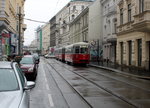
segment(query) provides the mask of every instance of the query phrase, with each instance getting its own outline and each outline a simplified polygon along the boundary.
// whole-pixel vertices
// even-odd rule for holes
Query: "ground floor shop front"
[[[117,39],[117,63],[121,65],[131,66],[139,68],[143,68],[147,70],[150,70],[150,33],[144,32],[130,32],[132,33],[122,34],[124,35],[119,35]]]

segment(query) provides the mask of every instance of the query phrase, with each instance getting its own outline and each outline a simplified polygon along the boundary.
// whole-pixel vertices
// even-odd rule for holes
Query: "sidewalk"
[[[115,72],[117,72],[124,75],[134,77],[145,79],[146,79],[150,80],[150,71],[146,70],[139,69],[131,67],[126,67],[128,66],[124,67],[126,66],[123,67],[119,65],[117,65],[113,63],[109,63],[103,62],[104,63],[100,62],[99,63],[97,62],[90,62],[90,64],[88,65],[95,67],[97,67],[108,70]]]

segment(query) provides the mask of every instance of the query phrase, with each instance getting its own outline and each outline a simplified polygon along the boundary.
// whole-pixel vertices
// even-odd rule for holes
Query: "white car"
[[[35,85],[35,83],[30,81],[27,81],[24,75],[19,67],[17,63],[13,62],[0,61],[0,107],[5,108],[29,108],[29,97],[28,90],[34,87]]]
[[[52,54],[47,54],[43,57],[48,58],[54,58],[56,57]]]

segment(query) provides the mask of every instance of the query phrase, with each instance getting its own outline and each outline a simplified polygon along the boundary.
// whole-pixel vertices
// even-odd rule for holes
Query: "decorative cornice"
[[[118,3],[119,6],[123,5],[123,0],[120,0]]]

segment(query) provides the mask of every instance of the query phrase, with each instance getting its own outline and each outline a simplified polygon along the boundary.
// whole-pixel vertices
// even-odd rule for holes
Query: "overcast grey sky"
[[[48,22],[55,14],[56,16],[56,13],[64,7],[70,0],[26,0],[25,3],[25,18],[41,21]],[[23,20],[25,21],[25,24],[27,24],[27,28],[24,35],[25,40],[24,45],[28,45],[32,42],[31,41],[35,39],[35,30],[39,25],[43,25],[42,23],[32,22],[27,20]]]

